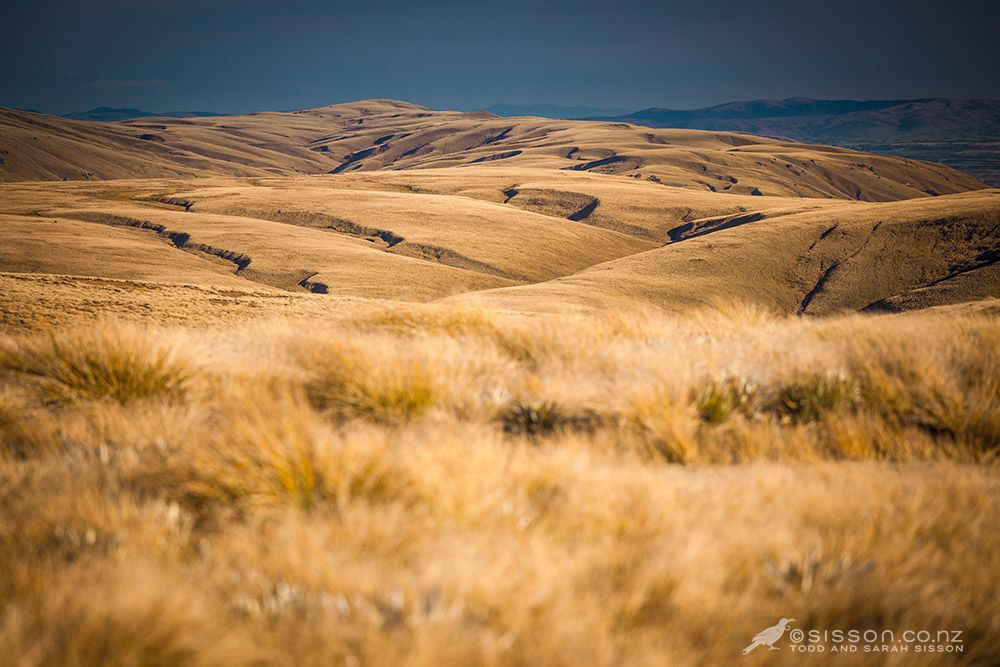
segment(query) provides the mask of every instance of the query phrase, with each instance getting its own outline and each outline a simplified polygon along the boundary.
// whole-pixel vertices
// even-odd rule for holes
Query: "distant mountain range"
[[[754,100],[733,102],[700,109],[682,110],[650,108],[634,112],[608,111],[593,113],[586,107],[564,107],[553,105],[518,106],[498,104],[486,110],[500,116],[530,115],[562,119],[580,119],[624,122],[652,127],[738,132],[788,139],[805,143],[830,145],[870,152],[942,163],[970,174],[990,185],[1000,188],[1000,100],[925,98],[913,100],[823,100],[795,97],[782,100]]]
[[[949,141],[1000,138],[1000,100],[963,100],[936,98],[877,101],[817,100],[806,98],[790,98],[785,100],[759,100],[729,103],[703,109],[683,110],[651,108],[629,114],[601,114],[599,119],[625,121],[653,127],[699,129],[718,131],[738,131],[759,134],[774,134],[800,141],[845,142]]]
[[[580,119],[601,116],[621,116],[633,113],[634,109],[581,106],[564,106],[541,104],[524,106],[518,105],[496,104],[484,110],[502,117],[537,116],[555,119]],[[195,111],[152,112],[131,108],[115,108],[103,106],[89,110],[62,114],[62,117],[74,120],[105,122],[114,122],[149,117],[189,118],[196,117],[216,117],[229,115],[215,112]],[[34,109],[22,109],[34,113],[41,113]]]
[[[806,143],[831,145],[870,152],[942,163],[965,172],[994,187],[1000,187],[1000,101],[985,99],[964,100],[940,98],[874,101],[820,100],[799,97],[782,100],[759,100],[736,102],[696,110],[647,109],[630,114],[605,114],[593,119],[619,121],[659,128],[681,128],[739,132],[790,139]]]
[[[621,108],[605,108],[582,106],[562,106],[547,104],[539,104],[526,106],[502,104],[496,104],[484,110],[498,116],[505,117],[536,116],[548,118],[573,120],[601,116],[621,116],[632,113],[632,110]]]
[[[114,108],[103,106],[86,111],[74,112],[61,116],[73,120],[95,121],[102,122],[112,122],[149,117],[191,118],[194,117],[216,117],[228,115],[220,113],[199,111],[150,112],[131,108]]]

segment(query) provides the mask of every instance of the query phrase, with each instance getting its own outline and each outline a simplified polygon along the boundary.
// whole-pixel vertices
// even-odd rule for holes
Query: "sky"
[[[103,106],[137,108],[150,111],[212,111],[228,113],[309,108],[370,98],[398,99],[439,109],[474,110],[497,103],[577,105],[631,108],[696,108],[738,100],[800,96],[824,99],[1000,98],[1000,40],[996,39],[1000,3],[995,0],[852,0],[628,1],[546,0],[389,2],[382,0],[7,0],[0,11],[0,106],[63,113]]]

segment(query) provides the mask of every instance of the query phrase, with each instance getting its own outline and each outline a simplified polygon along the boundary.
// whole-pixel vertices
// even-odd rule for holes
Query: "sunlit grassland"
[[[756,632],[787,616],[802,628],[961,629],[965,641],[962,655],[855,655],[843,664],[990,664],[1000,658],[1000,484],[995,470],[1000,443],[1000,319],[991,314],[929,311],[902,315],[787,319],[747,305],[701,310],[680,317],[644,310],[589,316],[517,316],[468,306],[385,306],[296,322],[261,321],[222,331],[103,322],[42,332],[8,333],[0,341],[0,655],[10,665],[581,665],[828,664],[831,658],[762,650],[739,656]]]

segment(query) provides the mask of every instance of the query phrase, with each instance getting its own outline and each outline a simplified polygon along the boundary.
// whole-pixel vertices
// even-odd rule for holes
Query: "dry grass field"
[[[1000,281],[1000,193],[941,166],[740,135],[436,112],[402,103],[372,101],[289,114],[92,124],[5,110],[0,207],[0,664],[18,667],[122,665],[991,665],[1000,662]],[[960,652],[874,651],[863,641],[852,654],[796,653],[790,636],[741,656],[756,634],[785,617],[801,630],[961,631]]]

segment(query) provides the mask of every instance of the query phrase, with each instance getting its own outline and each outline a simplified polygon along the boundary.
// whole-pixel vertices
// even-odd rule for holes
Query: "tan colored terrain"
[[[1000,192],[985,192],[880,204],[854,204],[714,217],[696,224],[691,235],[668,245],[589,268],[571,276],[529,286],[499,290],[475,296],[479,301],[506,308],[581,308],[643,301],[674,310],[734,300],[757,303],[783,313],[825,314],[862,309],[893,310],[964,302],[1000,295],[1000,268],[996,263],[1000,246]]]
[[[942,166],[911,160],[875,156],[844,149],[798,144],[742,134],[652,129],[623,124],[524,118],[499,118],[487,113],[440,112],[402,102],[373,100],[289,113],[258,113],[245,116],[185,119],[141,119],[112,124],[77,121],[10,110],[0,110],[1,155],[0,180],[80,180],[185,176],[253,176],[340,173],[378,170],[419,169],[502,163],[506,166],[585,171],[657,179],[667,185],[727,193],[847,198],[881,201],[933,194],[945,194],[984,187],[972,178]]]
[[[225,286],[246,282],[285,290],[424,301],[466,293],[510,310],[592,309],[635,301],[671,308],[733,299],[756,302],[780,312],[815,314],[869,308],[905,309],[999,296],[993,263],[998,246],[998,199],[976,181],[942,166],[743,135],[682,130],[651,130],[615,123],[572,122],[435,111],[401,102],[374,100],[297,112],[200,119],[145,119],[109,124],[79,122],[22,112],[4,112],[2,179],[71,179],[62,183],[17,182],[0,185],[2,270]],[[191,178],[134,178],[181,175]]]
[[[288,114],[97,124],[0,111],[0,648],[0,664],[17,666],[411,666],[826,665],[833,655],[794,651],[791,636],[742,656],[755,634],[787,617],[801,630],[929,631],[933,653],[857,650],[844,665],[987,665],[1000,663],[1000,483],[1000,192],[938,165],[740,135],[439,112],[403,103],[376,100]],[[958,630],[960,642],[938,641],[938,632]]]
[[[458,295],[511,310],[540,311],[592,309],[638,302],[672,309],[735,300],[758,303],[779,312],[817,314],[869,308],[897,310],[1000,296],[994,263],[1000,243],[1000,194],[991,190],[879,203],[840,200],[729,195],[689,191],[621,177],[540,170],[449,168],[445,169],[255,180],[123,181],[0,185],[1,269],[14,273],[60,274],[255,289],[265,287],[301,292],[425,301]]]

